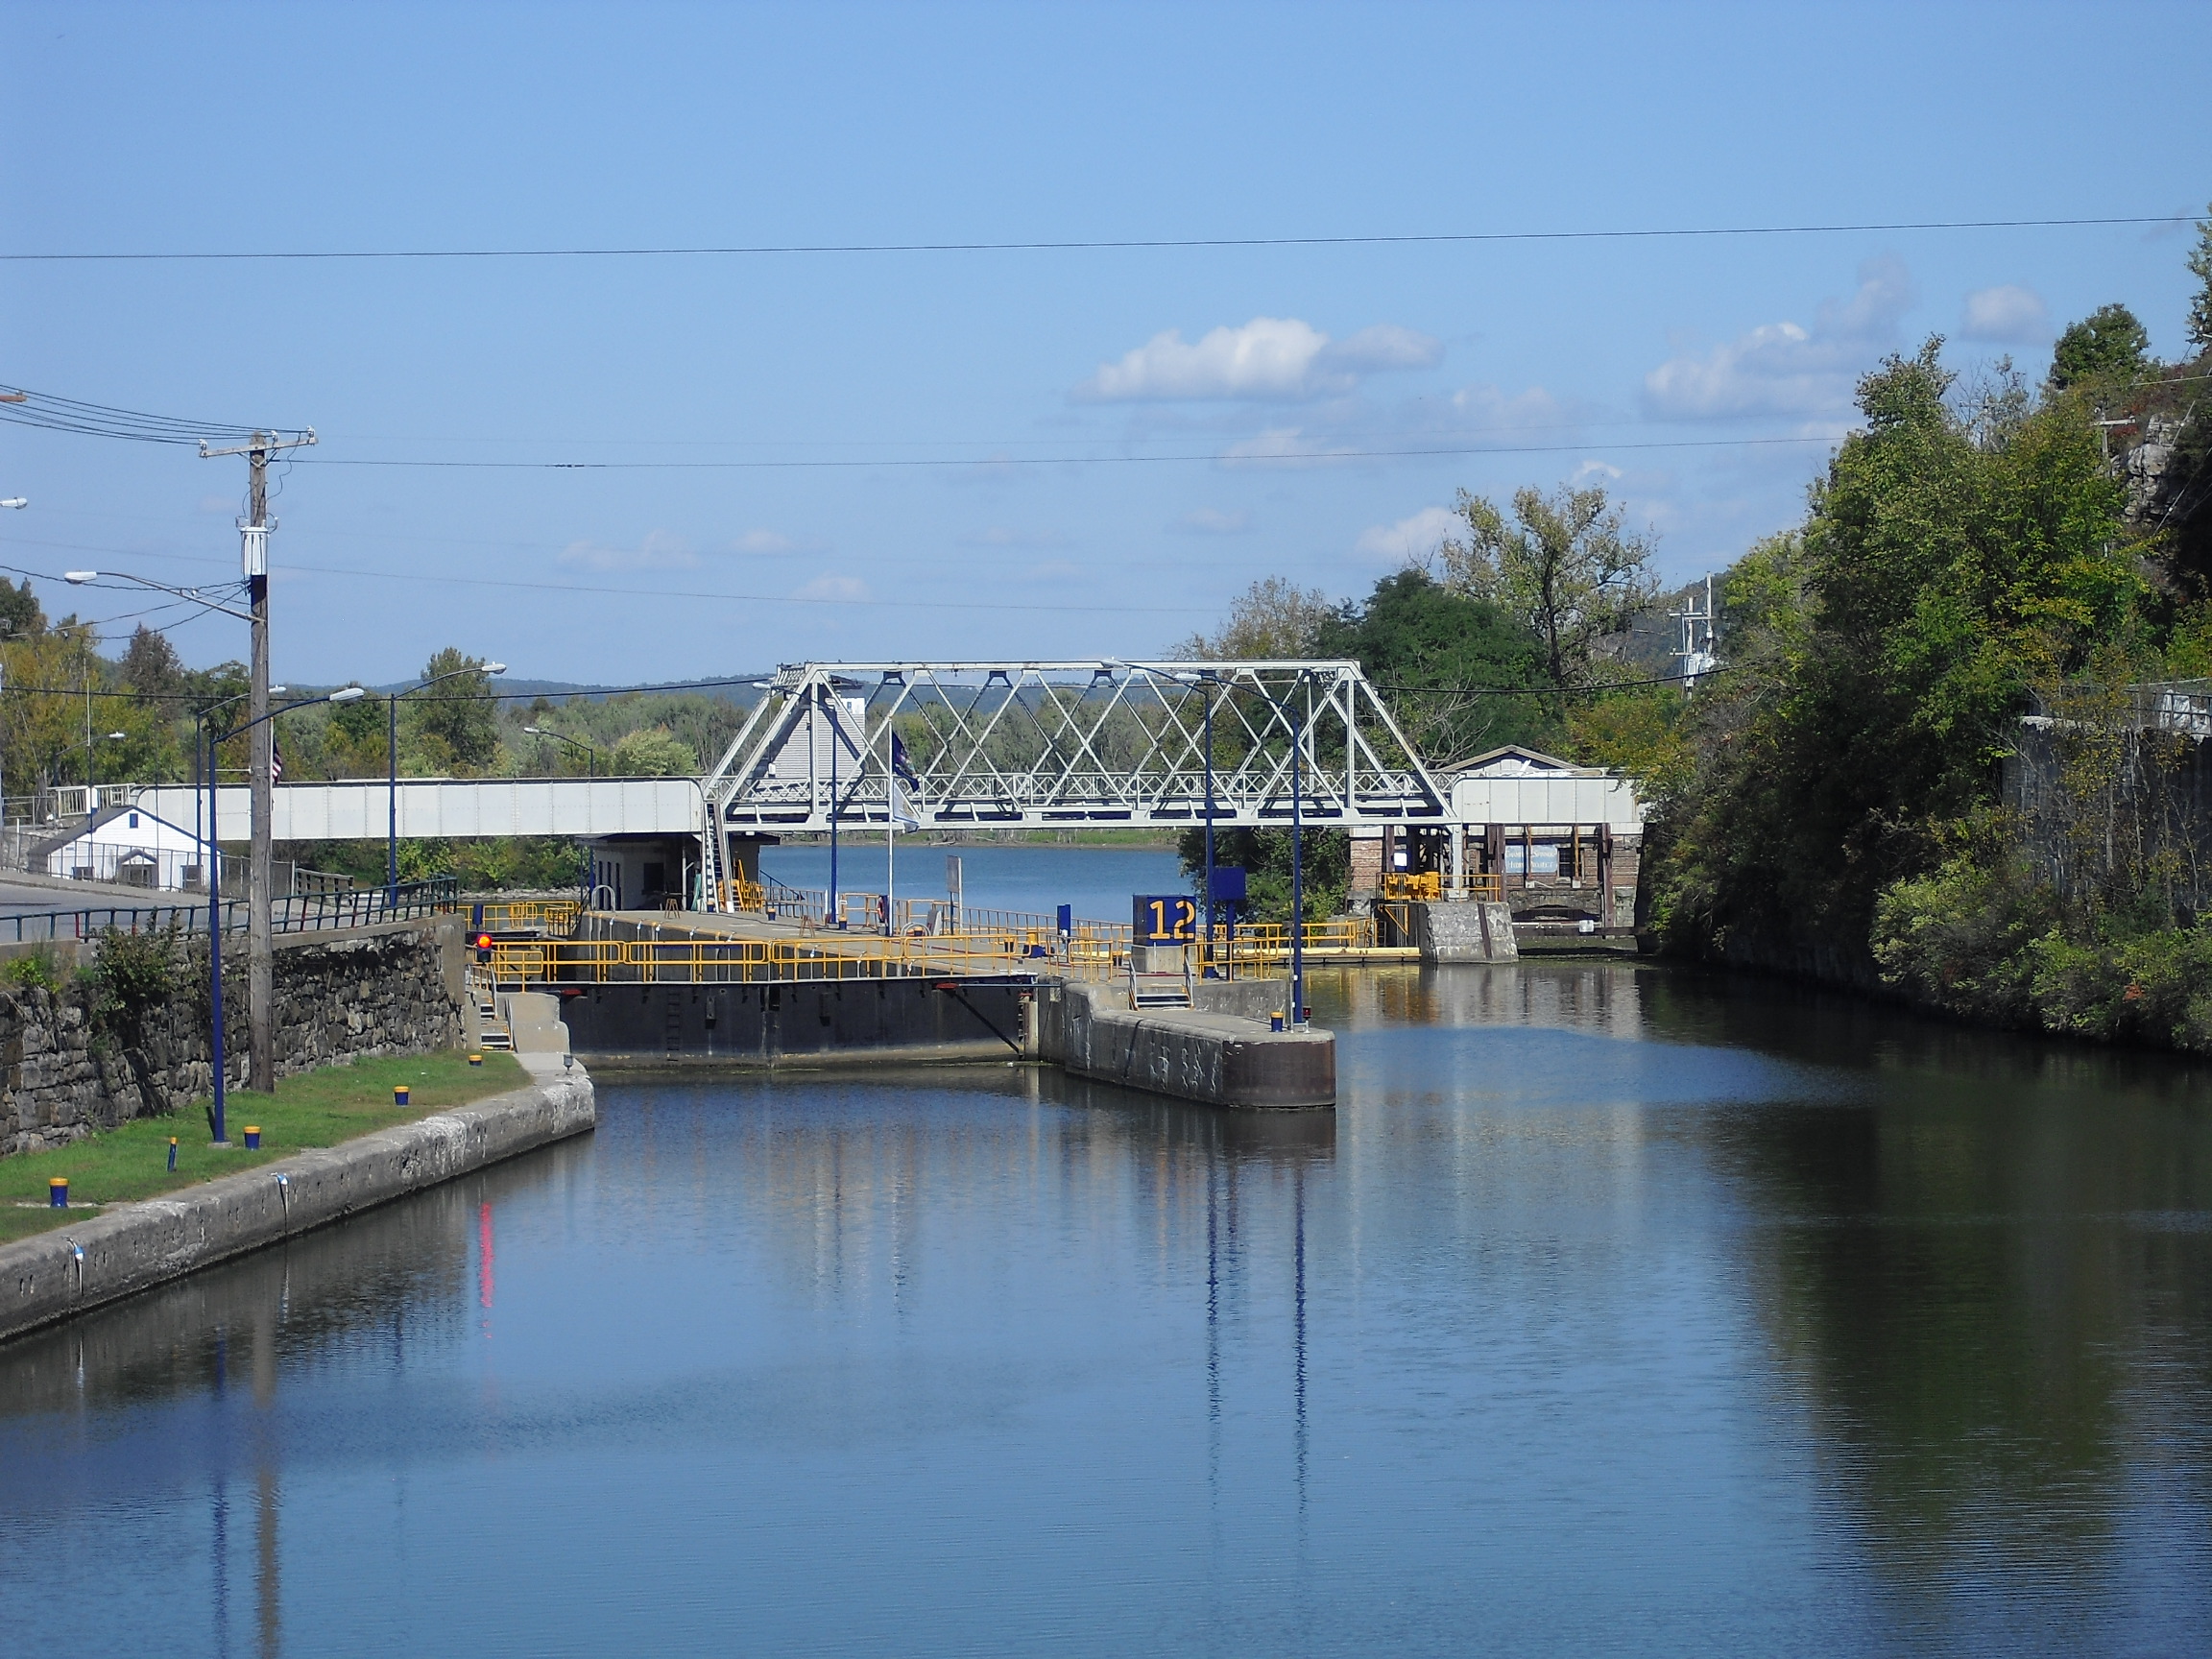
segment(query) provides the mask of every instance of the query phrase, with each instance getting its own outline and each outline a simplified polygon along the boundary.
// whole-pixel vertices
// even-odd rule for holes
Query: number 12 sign
[[[1182,944],[1194,941],[1198,935],[1198,903],[1191,895],[1173,895],[1133,896],[1133,927],[1135,944],[1142,946]]]

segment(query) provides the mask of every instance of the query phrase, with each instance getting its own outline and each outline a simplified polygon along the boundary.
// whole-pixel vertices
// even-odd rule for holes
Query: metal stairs
[[[471,966],[468,975],[468,991],[478,1017],[478,1046],[483,1050],[514,1050],[515,1045],[511,1028],[498,1010],[495,985],[489,973]]]
[[[1191,1008],[1192,995],[1190,971],[1187,961],[1181,969],[1163,972],[1141,972],[1132,964],[1130,972],[1131,1004],[1136,1009]]]

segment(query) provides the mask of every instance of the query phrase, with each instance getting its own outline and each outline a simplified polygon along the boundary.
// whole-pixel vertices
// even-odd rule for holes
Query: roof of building
[[[26,857],[33,860],[42,859],[90,835],[125,814],[134,814],[197,843],[197,836],[141,807],[126,805],[114,805],[100,809],[84,825],[37,842],[29,849]]]
[[[1607,769],[1580,766],[1519,744],[1507,744],[1462,761],[1452,762],[1433,768],[1435,773],[1454,778],[1477,777],[1512,778],[1546,776],[1600,777],[1611,776]]]

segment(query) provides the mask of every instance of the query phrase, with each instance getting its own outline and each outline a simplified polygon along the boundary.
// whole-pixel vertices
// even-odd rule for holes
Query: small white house
[[[102,809],[84,828],[46,839],[30,849],[30,870],[66,878],[111,881],[132,886],[171,890],[190,888],[205,889],[205,849],[199,837],[139,807],[120,806]]]

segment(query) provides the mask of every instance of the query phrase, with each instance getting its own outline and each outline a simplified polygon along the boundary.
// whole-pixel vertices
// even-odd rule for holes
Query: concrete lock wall
[[[743,1067],[907,1057],[922,1059],[1010,1058],[1029,1052],[1023,1037],[1027,984],[961,982],[953,986],[922,977],[782,984],[612,984],[589,987],[560,997],[560,1014],[574,1050],[599,1064],[651,1065],[706,1061]]]
[[[1514,960],[1519,956],[1508,904],[1489,902],[1418,903],[1410,906],[1413,939],[1424,962],[1442,964]]]
[[[536,1055],[531,1086],[327,1148],[304,1152],[156,1199],[119,1206],[72,1224],[0,1247],[0,1340],[142,1290],[593,1127],[596,1102],[589,1074]]]
[[[0,987],[0,1155],[57,1146],[137,1117],[179,1110],[213,1091],[204,937],[174,945],[175,994],[127,1032],[97,1017],[95,988],[76,979],[74,971],[94,961],[95,947],[64,944],[50,955],[62,988]],[[331,934],[278,936],[275,950],[276,1044],[280,1076],[365,1055],[418,1053],[455,1046],[474,1033],[465,1011],[465,919],[442,917]],[[227,1084],[243,1088],[249,1064],[246,941],[225,939]],[[21,956],[43,948],[11,947],[0,957]]]
[[[1035,1011],[1038,1055],[1081,1075],[1207,1104],[1264,1108],[1330,1108],[1335,1101],[1334,1035],[1317,1030],[1272,1032],[1260,1019],[1201,1009],[1132,1009],[1120,985],[1048,980],[1037,986]],[[1255,981],[1217,992],[1223,1003],[1265,1002],[1278,1007],[1287,988],[1278,981]]]

